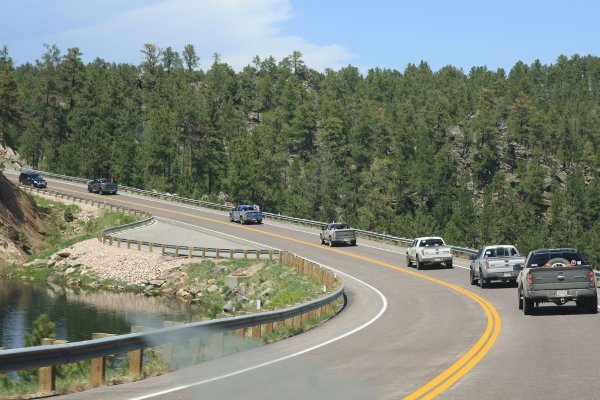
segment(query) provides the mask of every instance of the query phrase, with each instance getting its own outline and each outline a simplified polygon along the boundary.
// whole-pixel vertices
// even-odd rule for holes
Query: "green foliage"
[[[357,227],[408,237],[418,234],[445,234],[454,243],[481,244],[491,240],[537,245],[583,242],[600,215],[596,196],[600,191],[594,171],[600,167],[600,92],[596,78],[600,75],[600,57],[559,56],[553,65],[516,63],[509,72],[474,66],[467,74],[449,65],[434,73],[426,62],[407,65],[404,71],[373,68],[364,76],[353,66],[319,72],[308,68],[298,50],[280,60],[256,57],[238,74],[215,54],[206,71],[199,70],[200,61],[192,44],[179,49],[146,43],[141,66],[112,63],[99,59],[84,65],[78,47],[63,52],[56,46],[47,46],[38,63],[14,67],[6,49],[0,55],[0,140],[11,141],[34,168],[48,168],[56,172],[88,177],[105,176],[131,186],[175,192],[192,197],[256,203],[266,210],[321,221],[344,219]],[[496,223],[500,216],[494,206],[511,213],[524,224]],[[600,251],[591,249],[593,259],[600,259]],[[568,189],[567,175],[575,186]],[[567,222],[571,211],[578,215]],[[578,205],[569,196],[582,199]],[[575,185],[576,175],[583,184]]]

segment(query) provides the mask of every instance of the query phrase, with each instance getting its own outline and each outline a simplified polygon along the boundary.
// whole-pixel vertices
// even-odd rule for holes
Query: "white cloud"
[[[118,13],[88,26],[63,32],[50,38],[48,43],[57,43],[64,53],[68,47],[79,47],[87,62],[99,56],[109,62],[138,64],[141,60],[140,51],[145,43],[152,43],[162,48],[171,47],[180,53],[186,44],[193,44],[201,59],[202,69],[210,68],[213,53],[218,53],[221,60],[238,71],[250,64],[256,54],[262,58],[273,56],[278,61],[296,51],[300,51],[307,66],[319,70],[330,68],[336,69],[348,64],[353,56],[346,48],[335,44],[322,44],[310,43],[301,37],[282,35],[280,27],[292,18],[292,7],[287,0],[165,0]]]

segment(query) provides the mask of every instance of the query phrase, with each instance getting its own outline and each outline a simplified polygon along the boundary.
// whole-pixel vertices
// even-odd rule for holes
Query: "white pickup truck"
[[[357,239],[356,230],[349,227],[348,224],[341,222],[334,223],[328,224],[322,227],[320,234],[320,240],[322,245],[328,243],[330,247],[334,246],[336,244],[348,244],[356,247]]]
[[[524,265],[525,257],[521,255],[515,246],[509,245],[489,245],[482,248],[471,258],[470,267],[470,283],[475,286],[478,282],[481,288],[486,288],[490,281],[496,280],[506,282],[516,282],[517,276],[519,271],[517,267]]]
[[[406,260],[407,266],[410,267],[414,264],[419,271],[424,265],[443,264],[448,268],[452,268],[453,262],[451,247],[446,245],[444,241],[441,237],[423,237],[419,238],[416,238],[407,249]]]

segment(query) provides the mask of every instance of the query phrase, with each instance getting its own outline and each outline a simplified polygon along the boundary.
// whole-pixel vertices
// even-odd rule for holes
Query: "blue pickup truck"
[[[262,224],[262,213],[256,205],[239,205],[230,210],[229,216],[230,222],[238,222],[243,225],[244,224],[253,223]]]

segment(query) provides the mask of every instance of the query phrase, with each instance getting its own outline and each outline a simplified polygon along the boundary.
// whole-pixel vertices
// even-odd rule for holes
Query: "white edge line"
[[[331,339],[319,344],[289,355],[282,357],[233,372],[212,378],[186,385],[184,385],[142,396],[132,398],[129,400],[140,400],[147,399],[167,394],[205,384],[224,379],[264,367],[299,356],[335,342],[353,334],[367,327],[372,324],[383,315],[387,308],[387,300],[383,294],[377,289],[367,283],[347,274],[324,265],[323,266],[339,274],[354,280],[364,285],[374,291],[380,298],[382,302],[382,307],[378,313],[370,320],[364,324],[344,334]]]

